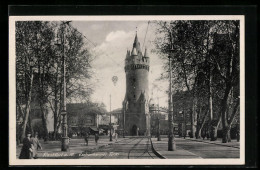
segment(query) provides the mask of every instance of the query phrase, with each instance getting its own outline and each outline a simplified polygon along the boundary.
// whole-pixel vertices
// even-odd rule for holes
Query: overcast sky
[[[151,98],[153,96],[155,102],[158,103],[158,96],[160,106],[167,106],[167,97],[165,91],[168,87],[168,82],[155,81],[155,79],[159,78],[162,72],[162,67],[163,63],[159,57],[150,51],[154,48],[153,41],[155,37],[155,29],[154,25],[150,24],[149,25],[145,41],[144,43],[145,34],[147,29],[148,21],[73,21],[71,24],[87,37],[86,43],[89,40],[95,44],[95,47],[91,46],[97,56],[93,63],[93,69],[95,73],[93,80],[96,84],[95,91],[91,97],[94,102],[103,102],[107,106],[107,110],[109,111],[110,101],[109,95],[111,94],[112,101],[111,108],[114,109],[121,108],[125,96],[126,84],[124,66],[124,62],[127,49],[132,50],[132,48],[136,32],[137,31],[138,38],[144,53],[144,47],[147,47],[150,57],[150,72],[149,76],[150,96]],[[116,85],[113,84],[112,79],[113,75],[119,77]],[[160,89],[154,88],[154,84],[160,87]]]

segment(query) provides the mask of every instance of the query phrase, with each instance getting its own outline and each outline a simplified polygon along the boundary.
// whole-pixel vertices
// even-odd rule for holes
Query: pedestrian
[[[99,136],[96,132],[95,136],[95,140],[96,146],[98,144]]]
[[[115,133],[115,138],[116,142],[118,138],[118,134],[116,133]]]
[[[206,133],[207,140],[209,140],[210,136],[209,128],[208,130],[207,128]]]
[[[201,134],[201,136],[203,139],[204,140],[206,135],[205,134],[205,129],[203,127]]]
[[[32,157],[32,150],[33,152],[32,148],[32,144],[30,139],[31,135],[32,134],[28,132],[26,136],[23,140],[23,144],[19,158],[20,159],[31,159]]]
[[[37,153],[38,149],[42,149],[41,145],[38,138],[38,132],[36,132],[34,136],[34,137],[31,138],[31,142],[33,146],[32,150],[33,148],[33,151],[32,154],[33,152],[32,157],[35,159],[37,159],[37,155],[38,157]]]
[[[88,142],[89,134],[87,132],[84,138],[86,143],[86,146],[88,146]]]
[[[241,141],[240,140],[240,130],[238,126],[237,129],[236,134],[237,142]]]

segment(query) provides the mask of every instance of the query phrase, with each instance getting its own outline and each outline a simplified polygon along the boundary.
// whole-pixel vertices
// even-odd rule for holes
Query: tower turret
[[[145,50],[144,57],[148,57],[147,58],[149,57],[148,52],[146,47]]]
[[[136,56],[137,55],[137,51],[135,47],[133,47],[131,54],[132,56]]]

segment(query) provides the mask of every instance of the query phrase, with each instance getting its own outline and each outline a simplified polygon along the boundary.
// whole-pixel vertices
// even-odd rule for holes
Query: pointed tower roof
[[[149,55],[146,47],[145,50],[144,57],[149,57]]]
[[[138,40],[137,32],[136,31],[135,40],[134,38],[133,48],[137,48],[136,49],[137,54],[143,55],[142,54],[139,41]]]
[[[139,41],[138,42],[137,31],[135,37],[133,47],[136,47],[138,45]]]

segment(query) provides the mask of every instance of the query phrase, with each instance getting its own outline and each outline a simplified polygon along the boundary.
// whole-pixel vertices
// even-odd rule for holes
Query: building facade
[[[82,135],[87,132],[91,134],[98,133],[98,128],[103,115],[105,114],[103,113],[97,109],[95,103],[68,103],[67,105],[68,119],[69,135],[73,134]]]
[[[150,125],[149,102],[149,74],[150,60],[146,48],[143,56],[138,38],[136,34],[133,45],[132,51],[127,50],[125,61],[126,85],[126,91],[125,98],[123,102],[123,115],[125,115],[125,128],[126,134],[134,136],[139,135],[150,135]]]

